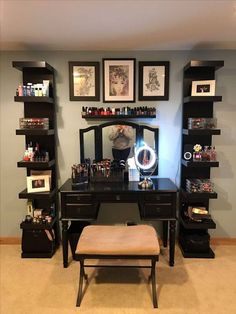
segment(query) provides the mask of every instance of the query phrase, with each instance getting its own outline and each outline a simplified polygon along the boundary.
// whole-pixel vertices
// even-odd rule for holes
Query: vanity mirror
[[[158,156],[158,135],[159,129],[146,125],[120,120],[105,123],[98,125],[89,127],[84,129],[80,129],[79,133],[80,135],[80,162],[84,163],[86,159],[99,161],[107,158],[112,159],[124,160],[126,161],[128,157],[134,157],[134,145],[139,146],[145,142],[149,146],[153,148]],[[158,175],[158,165],[156,168],[152,175]]]

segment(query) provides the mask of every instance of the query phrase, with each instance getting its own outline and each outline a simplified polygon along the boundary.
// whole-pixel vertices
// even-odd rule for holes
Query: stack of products
[[[21,118],[19,119],[20,125],[20,129],[49,129],[49,119],[47,118]]]
[[[206,207],[197,206],[199,207],[188,206],[187,212],[185,212],[186,216],[192,220],[199,222],[202,222],[203,220],[207,220],[211,218],[211,216],[207,210],[206,211]]]
[[[217,119],[215,118],[188,118],[188,129],[212,129],[216,128],[217,123]]]
[[[120,182],[124,180],[124,172],[126,165],[124,160],[116,161],[117,160],[112,161],[109,159],[104,159],[103,161],[97,162],[92,163],[90,169],[90,180],[93,182]]]
[[[213,193],[213,183],[208,179],[186,179],[186,191],[189,193]]]

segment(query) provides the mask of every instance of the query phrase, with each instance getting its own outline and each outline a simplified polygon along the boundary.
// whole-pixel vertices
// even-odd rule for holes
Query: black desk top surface
[[[142,190],[138,188],[138,182],[133,181],[131,182],[92,182],[85,184],[76,185],[72,185],[71,179],[69,179],[63,184],[59,190],[63,193],[69,192],[74,193],[72,192],[91,193],[128,193],[133,192],[133,193],[137,192],[141,193],[172,192],[177,192],[177,188],[175,184],[171,180],[167,178],[156,178],[152,179],[153,183],[153,188],[146,190]]]

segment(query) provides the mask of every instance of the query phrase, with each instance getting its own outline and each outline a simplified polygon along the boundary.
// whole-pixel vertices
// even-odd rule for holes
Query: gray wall
[[[70,168],[73,163],[79,162],[80,158],[78,130],[94,123],[81,119],[81,107],[91,103],[74,102],[69,101],[68,61],[102,61],[102,58],[133,57],[138,61],[170,61],[170,94],[169,101],[149,102],[135,102],[141,105],[157,106],[157,118],[139,122],[149,123],[160,128],[159,161],[159,177],[170,177],[174,182],[179,183],[179,168],[181,137],[181,115],[183,67],[190,59],[217,60],[225,60],[225,67],[216,72],[216,94],[223,96],[223,102],[214,104],[215,114],[218,120],[218,126],[222,131],[222,135],[213,137],[213,142],[217,149],[220,167],[212,170],[212,179],[215,185],[215,189],[218,193],[218,200],[211,200],[211,213],[217,223],[217,229],[211,232],[214,237],[236,237],[235,223],[236,219],[236,201],[235,184],[236,166],[235,162],[236,150],[236,114],[236,90],[235,86],[236,68],[236,51],[152,51],[102,52],[70,52],[66,51],[40,52],[1,52],[1,60],[0,85],[1,89],[0,100],[1,135],[0,150],[1,179],[0,196],[1,200],[0,207],[0,237],[12,237],[20,235],[19,223],[26,214],[26,200],[18,200],[18,193],[26,187],[26,169],[17,168],[16,164],[22,157],[24,150],[24,136],[15,136],[15,130],[19,125],[19,118],[23,116],[23,103],[14,103],[13,98],[17,87],[22,80],[22,73],[12,67],[12,61],[35,60],[45,60],[56,69],[58,137],[59,186],[70,176]],[[139,221],[137,205],[131,204],[111,206],[107,204],[101,208],[98,220],[107,223],[119,223],[130,219]],[[94,105],[103,106],[102,101]],[[94,121],[98,124],[102,121]]]

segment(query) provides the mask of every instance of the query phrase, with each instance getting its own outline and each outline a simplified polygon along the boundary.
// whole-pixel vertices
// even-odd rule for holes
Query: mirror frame
[[[107,122],[99,125],[91,126],[87,128],[79,130],[80,142],[80,162],[84,164],[85,158],[85,141],[84,137],[85,133],[90,132],[88,131],[94,130],[94,141],[95,161],[99,161],[105,158],[103,155],[103,128],[114,125],[118,124],[132,126],[136,131],[136,137],[135,142],[138,143],[142,142],[144,139],[144,131],[145,129],[150,131],[154,133],[154,142],[155,150],[158,158],[159,152],[158,146],[159,132],[159,128],[155,128],[147,125],[138,124],[133,122],[120,120],[116,120],[114,121]],[[153,174],[153,175],[157,175],[158,173],[158,162],[157,165],[156,169]]]

